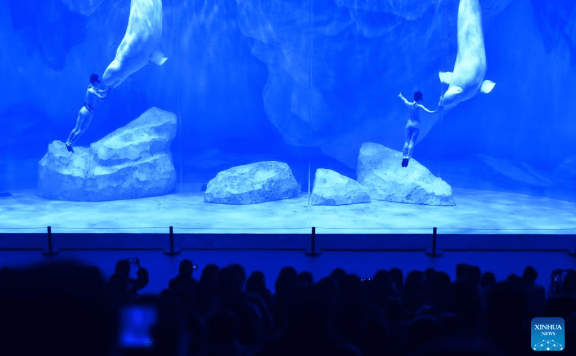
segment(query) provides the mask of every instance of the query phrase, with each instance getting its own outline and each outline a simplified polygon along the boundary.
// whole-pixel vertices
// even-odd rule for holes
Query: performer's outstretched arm
[[[440,113],[443,111],[441,107],[438,111],[432,111],[428,109],[422,105],[421,104],[417,104],[418,107],[425,113],[429,115],[439,114]]]
[[[407,100],[406,99],[400,92],[398,95],[398,97],[404,101],[405,105],[409,106],[411,103]]]

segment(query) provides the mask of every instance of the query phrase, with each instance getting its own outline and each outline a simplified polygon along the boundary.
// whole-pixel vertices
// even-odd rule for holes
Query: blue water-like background
[[[159,48],[169,59],[162,67],[148,66],[134,74],[97,107],[91,126],[77,144],[84,147],[126,124],[153,106],[178,114],[179,120],[178,134],[171,147],[178,174],[177,190],[188,182],[205,183],[220,170],[269,158],[289,163],[299,183],[307,183],[309,173],[319,167],[330,168],[354,179],[357,155],[362,142],[376,142],[401,151],[407,114],[397,95],[401,90],[409,99],[414,91],[422,90],[426,107],[434,110],[444,87],[438,80],[438,71],[452,71],[457,50],[456,31],[458,0],[404,0],[382,1],[356,0],[164,0],[163,33]],[[481,0],[489,79],[497,83],[492,94],[479,94],[447,113],[442,121],[423,119],[423,130],[413,156],[454,187],[507,191],[576,201],[576,9],[576,3],[570,0]],[[67,138],[83,100],[90,73],[102,74],[114,56],[127,26],[130,0],[0,0],[0,192],[36,187],[38,161],[43,157],[50,142]]]

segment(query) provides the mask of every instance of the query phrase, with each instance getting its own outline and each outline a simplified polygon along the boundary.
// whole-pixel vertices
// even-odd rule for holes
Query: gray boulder
[[[455,205],[452,195],[451,187],[441,179],[432,175],[430,171],[412,158],[407,168],[401,167],[402,153],[375,143],[368,142],[361,145],[357,169],[358,181],[367,188],[371,198],[377,200],[406,203],[433,205]]]
[[[285,163],[273,161],[264,161],[235,167],[219,172],[216,177],[209,181],[204,197],[205,203],[214,203],[240,205],[263,203],[263,202],[294,198],[298,197],[300,190],[299,186],[295,179],[289,166]]]
[[[323,205],[332,206],[352,204],[363,203],[370,203],[370,197],[366,189],[359,183],[354,180],[340,174],[332,170],[324,169],[317,169],[315,176],[314,185],[312,193],[312,205]]]
[[[63,142],[55,141],[48,146],[48,152],[39,163],[37,192],[39,196],[50,199],[78,201],[102,201],[141,198],[166,194],[172,190],[176,181],[176,175],[170,151],[170,144],[176,133],[177,119],[175,114],[156,108],[151,108],[135,120],[87,147],[74,147],[74,153],[68,152]]]

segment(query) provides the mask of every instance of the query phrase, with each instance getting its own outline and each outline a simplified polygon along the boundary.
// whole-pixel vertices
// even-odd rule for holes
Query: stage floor
[[[181,192],[164,196],[140,199],[103,202],[73,202],[48,200],[36,196],[34,190],[11,191],[12,196],[0,197],[0,233],[31,232],[43,232],[49,224],[57,233],[102,232],[166,233],[168,226],[174,226],[175,232],[238,233],[296,233],[309,234],[312,226],[317,227],[317,233],[344,234],[367,233],[371,234],[388,233],[410,234],[431,232],[432,227],[438,227],[439,233],[462,234],[576,234],[576,203],[547,198],[503,192],[453,188],[456,205],[451,207],[442,207],[375,201],[371,203],[332,207],[320,206],[308,207],[308,199],[305,193],[296,199],[241,206],[203,203],[203,194],[198,187],[190,185]]]

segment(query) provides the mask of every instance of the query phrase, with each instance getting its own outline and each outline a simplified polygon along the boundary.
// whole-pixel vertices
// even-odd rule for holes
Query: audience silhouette
[[[135,258],[119,260],[109,282],[105,283],[98,269],[73,262],[50,263],[19,269],[0,268],[0,351],[2,355],[55,354],[60,355],[106,355],[219,356],[348,355],[352,356],[409,355],[512,356],[530,354],[530,320],[538,316],[563,317],[566,323],[566,340],[576,340],[576,273],[572,270],[557,270],[552,273],[549,292],[535,282],[538,275],[533,266],[526,267],[522,276],[511,275],[499,282],[492,272],[482,272],[478,266],[458,264],[454,282],[447,273],[432,269],[410,271],[405,277],[400,269],[377,270],[371,278],[360,278],[339,268],[316,282],[309,271],[298,272],[292,267],[283,268],[275,281],[275,294],[266,288],[265,274],[255,270],[247,279],[244,267],[236,263],[222,268],[212,264],[204,266],[199,282],[194,277],[195,265],[189,260],[181,260],[178,276],[170,280],[168,288],[156,295],[138,293],[148,284],[148,273]],[[151,324],[129,330],[121,317],[126,309],[147,311],[153,315]],[[118,335],[144,332],[150,342],[131,348],[123,344]],[[137,267],[136,278],[129,277],[132,263]]]

